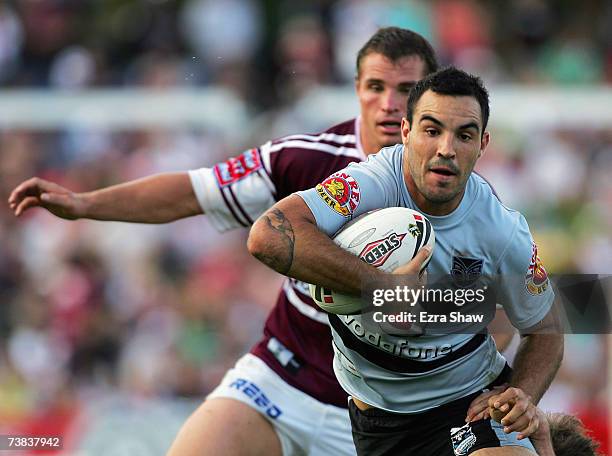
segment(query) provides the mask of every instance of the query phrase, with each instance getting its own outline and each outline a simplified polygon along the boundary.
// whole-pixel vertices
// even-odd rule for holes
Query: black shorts
[[[468,396],[421,413],[413,414],[397,414],[374,408],[362,411],[356,407],[352,400],[349,404],[349,410],[352,427],[353,439],[359,456],[391,456],[400,455],[423,456],[459,456],[468,455],[479,449],[513,445],[519,445],[534,450],[528,439],[517,440],[517,433],[504,434],[500,423],[487,419],[466,424],[465,419],[470,403],[482,392],[477,392]],[[488,388],[507,382],[512,370],[506,365],[499,377]]]

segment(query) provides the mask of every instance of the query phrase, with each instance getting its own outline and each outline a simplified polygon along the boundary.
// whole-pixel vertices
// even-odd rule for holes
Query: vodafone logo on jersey
[[[333,174],[320,184],[315,187],[318,194],[328,206],[336,212],[345,217],[350,217],[358,206],[360,201],[360,191],[359,186],[353,177],[343,172],[338,172]]]
[[[406,235],[406,233],[400,234],[393,232],[382,239],[367,244],[358,257],[367,263],[373,266],[378,267],[382,266],[393,252],[401,246],[402,241]]]

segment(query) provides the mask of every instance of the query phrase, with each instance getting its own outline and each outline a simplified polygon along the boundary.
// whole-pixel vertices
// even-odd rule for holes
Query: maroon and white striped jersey
[[[268,142],[260,147],[251,149],[214,167],[189,171],[194,191],[202,208],[217,229],[223,231],[242,226],[249,226],[277,201],[297,191],[314,187],[328,176],[354,162],[364,160],[365,156],[359,141],[359,119],[353,119],[332,127],[323,133],[292,135]],[[327,315],[319,309],[309,296],[307,284],[291,279],[286,279],[277,301],[266,322],[263,339],[252,348],[251,352],[262,359],[289,384],[323,402],[342,407],[347,407],[347,395],[338,384],[332,369],[333,354],[330,330]]]

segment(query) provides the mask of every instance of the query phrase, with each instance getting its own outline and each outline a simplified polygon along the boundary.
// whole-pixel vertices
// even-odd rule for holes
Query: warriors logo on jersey
[[[532,255],[529,267],[525,278],[526,288],[529,293],[533,295],[538,295],[544,292],[548,287],[548,275],[538,255],[536,243],[532,242]]]
[[[338,213],[345,217],[350,217],[358,206],[360,201],[360,191],[359,186],[353,177],[345,173],[340,172],[333,174],[320,184],[315,187],[318,194],[329,207]]]
[[[454,255],[452,258],[452,265],[451,274],[453,281],[458,287],[463,288],[471,287],[481,275],[484,261],[481,259],[477,259]]]

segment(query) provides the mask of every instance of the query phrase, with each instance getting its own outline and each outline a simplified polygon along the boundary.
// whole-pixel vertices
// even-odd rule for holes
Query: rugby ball
[[[435,243],[435,236],[430,221],[422,214],[409,208],[397,207],[389,207],[368,212],[361,215],[347,224],[337,232],[333,239],[338,246],[357,256],[365,262],[386,272],[391,272],[400,266],[410,261],[423,246],[431,246],[432,252],[423,265],[421,269],[426,267],[431,257]],[[362,307],[360,298],[341,294],[327,288],[311,284],[309,288],[312,298],[319,307],[328,312],[338,314],[348,314],[358,312]]]

